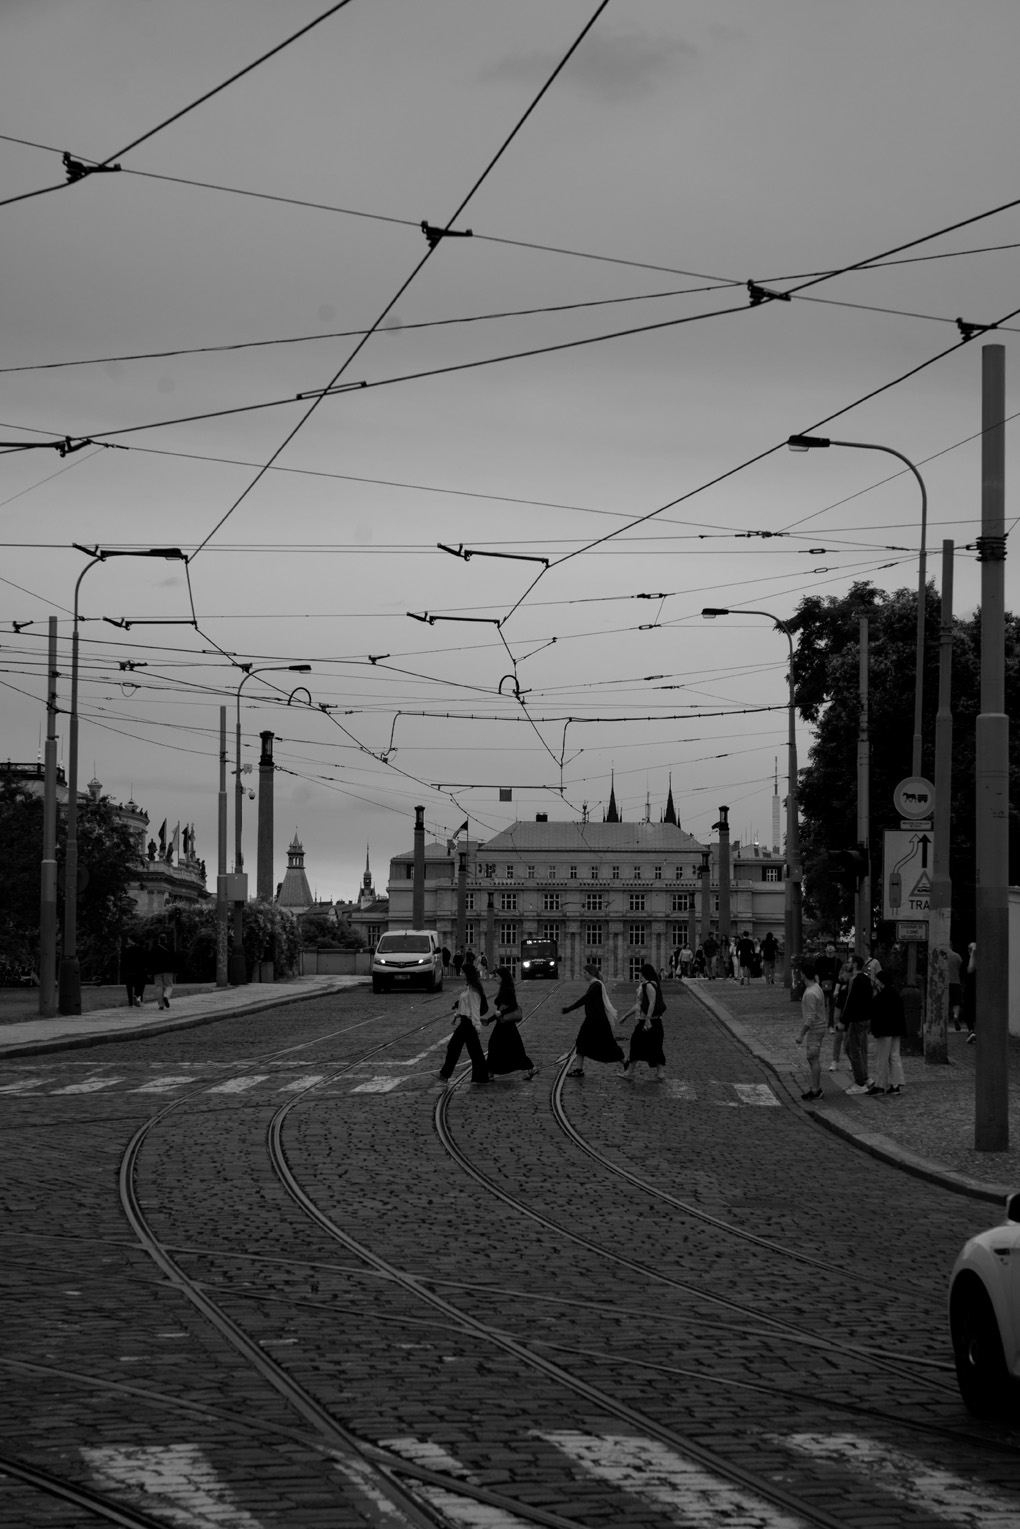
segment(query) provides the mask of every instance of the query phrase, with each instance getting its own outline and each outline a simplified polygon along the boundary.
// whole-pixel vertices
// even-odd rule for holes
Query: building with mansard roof
[[[283,882],[279,886],[276,900],[279,906],[299,915],[310,910],[314,901],[304,865],[304,850],[296,830],[295,835],[288,848],[288,863]]]

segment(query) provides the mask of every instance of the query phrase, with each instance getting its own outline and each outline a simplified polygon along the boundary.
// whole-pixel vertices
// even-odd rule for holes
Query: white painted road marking
[[[869,1486],[876,1487],[908,1505],[914,1511],[965,1529],[1014,1529],[1020,1519],[1020,1494],[1011,1498],[946,1469],[935,1466],[864,1436],[851,1433],[831,1434],[807,1433],[773,1437],[773,1442],[792,1447],[811,1458],[867,1477]]]
[[[665,1079],[666,1092],[671,1096],[686,1102],[694,1102],[697,1098],[697,1093],[693,1086],[689,1083],[674,1079]]]
[[[96,1092],[125,1080],[119,1077],[107,1077],[95,1078],[51,1091],[54,1095],[87,1093]]]
[[[195,1081],[191,1075],[167,1075],[157,1078],[142,1086],[130,1091],[137,1093],[160,1093],[167,1092],[184,1084],[191,1083]]]
[[[730,1483],[652,1439],[624,1435],[593,1435],[570,1431],[559,1431],[538,1435],[559,1448],[586,1471],[613,1486],[675,1512],[678,1522],[696,1529],[786,1529],[807,1529],[806,1520],[787,1514],[749,1490]]]
[[[352,1090],[351,1093],[370,1092],[380,1093],[392,1090],[404,1080],[398,1077],[377,1076],[370,1079]]]
[[[283,1087],[278,1091],[285,1092],[291,1091],[298,1092],[304,1089],[309,1088],[324,1080],[326,1075],[307,1075],[298,1078]]]
[[[780,1102],[769,1085],[764,1083],[754,1084],[744,1084],[738,1083],[733,1085],[738,1095],[743,1102],[750,1105],[779,1107]]]
[[[223,1083],[209,1088],[207,1092],[211,1094],[235,1094],[243,1092],[266,1080],[271,1075],[263,1074],[235,1077]]]
[[[237,1505],[228,1486],[220,1480],[197,1445],[178,1444],[158,1447],[106,1448],[84,1448],[81,1453],[104,1491],[128,1488],[127,1494],[137,1506],[141,1505],[183,1529],[258,1529],[262,1529],[261,1522]]]
[[[13,1094],[25,1092],[31,1089],[37,1088],[50,1081],[50,1078],[35,1078],[20,1081],[0,1086],[0,1094]]]
[[[446,1520],[465,1529],[530,1529],[530,1522],[500,1507],[479,1502],[437,1485],[416,1481],[411,1484],[414,1493],[433,1505]],[[412,1437],[396,1437],[379,1441],[381,1447],[427,1469],[469,1481],[473,1479],[471,1473],[441,1447],[431,1441],[421,1441]]]
[[[470,1473],[457,1459],[431,1440],[422,1441],[410,1436],[399,1436],[380,1440],[380,1447],[399,1455],[413,1463],[437,1472],[442,1472],[455,1477],[468,1478]]]

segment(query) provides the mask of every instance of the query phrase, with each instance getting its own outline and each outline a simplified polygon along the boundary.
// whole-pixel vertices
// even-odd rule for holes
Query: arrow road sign
[[[932,885],[929,866],[933,861],[934,836],[925,832],[898,830],[884,833],[883,888],[883,916],[887,919],[928,920]]]

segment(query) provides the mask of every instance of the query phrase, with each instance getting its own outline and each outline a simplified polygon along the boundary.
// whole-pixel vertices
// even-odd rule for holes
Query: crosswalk
[[[123,1073],[101,1071],[69,1084],[59,1073],[33,1073],[0,1083],[0,1098],[91,1097],[105,1093],[168,1097],[192,1090],[226,1099],[257,1095],[297,1095],[329,1081],[332,1090],[362,1095],[420,1091],[423,1081],[440,1086],[434,1067],[426,1069],[399,1062],[386,1062],[387,1069],[405,1068],[380,1074],[360,1069],[345,1074],[305,1073],[292,1077],[280,1072],[248,1072],[205,1082],[195,1070],[160,1073],[142,1082]],[[667,1098],[685,1105],[703,1104],[714,1108],[779,1107],[779,1099],[767,1083],[707,1080],[692,1081],[666,1078],[663,1090]],[[418,1064],[425,1058],[421,1056],[410,1060]]]
[[[755,1489],[753,1483],[741,1484],[667,1444],[634,1431],[534,1430],[518,1441],[507,1436],[502,1454],[507,1457],[517,1443],[551,1486],[564,1478],[598,1483],[604,1508],[622,1523],[640,1523],[653,1509],[655,1521],[693,1529],[809,1529],[808,1520]],[[834,1504],[852,1495],[878,1522],[895,1523],[906,1508],[912,1522],[953,1525],[958,1529],[1013,1529],[1020,1519],[1020,1483],[1012,1490],[998,1469],[995,1483],[984,1482],[968,1460],[965,1472],[952,1469],[861,1431],[769,1433],[762,1440],[789,1457],[790,1466],[771,1478],[797,1492],[794,1467],[807,1468],[812,1487],[831,1486]],[[186,1529],[268,1529],[269,1520],[243,1505],[240,1488],[224,1480],[198,1443],[171,1443],[160,1446],[84,1448],[81,1455],[95,1485],[118,1500],[157,1515],[165,1522]],[[379,1440],[379,1448],[446,1481],[408,1480],[409,1489],[456,1529],[529,1529],[531,1520],[513,1510],[514,1487],[492,1489],[491,1472],[471,1470],[451,1449],[432,1440],[401,1434]],[[381,1490],[381,1481],[369,1461],[351,1457],[333,1461],[344,1491],[378,1511],[379,1521],[404,1529],[410,1522]],[[258,1480],[251,1480],[244,1496],[258,1496]],[[553,1451],[536,1460],[536,1444]]]

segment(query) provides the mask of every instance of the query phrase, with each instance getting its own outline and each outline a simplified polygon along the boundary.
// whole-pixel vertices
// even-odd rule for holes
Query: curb
[[[19,1044],[0,1045],[0,1061],[10,1058],[43,1054],[56,1051],[80,1049],[188,1029],[260,1012],[269,1008],[285,1006],[345,991],[352,983],[342,987],[317,989],[313,992],[283,993],[259,1001],[241,1000],[237,1005],[207,1013],[184,1015],[176,1019],[168,1019],[129,1029],[55,1037],[51,1040],[40,1039]]]
[[[991,1184],[973,1179],[930,1161],[900,1146],[889,1138],[877,1133],[857,1131],[816,1104],[806,1105],[796,1095],[790,1073],[742,1024],[727,1012],[717,1000],[688,983],[687,989],[732,1036],[775,1076],[788,1100],[802,1113],[847,1143],[888,1164],[934,1185],[965,1196],[1001,1206],[1007,1195],[1013,1192],[1013,1186]]]

